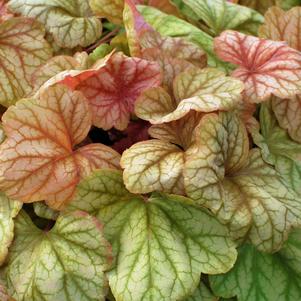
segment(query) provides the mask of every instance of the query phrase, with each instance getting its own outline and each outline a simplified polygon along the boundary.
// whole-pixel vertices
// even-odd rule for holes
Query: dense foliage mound
[[[219,300],[256,301],[301,301],[301,5],[300,0],[55,0],[0,0],[0,235],[0,301],[215,301]]]

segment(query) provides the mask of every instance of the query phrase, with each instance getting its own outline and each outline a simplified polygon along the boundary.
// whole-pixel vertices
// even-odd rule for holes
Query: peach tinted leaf
[[[9,10],[7,6],[7,1],[5,0],[0,0],[0,23],[9,19],[13,17],[14,16]]]
[[[11,0],[9,3],[9,7],[13,12],[18,13],[31,18],[35,18],[43,24],[49,33],[51,33],[55,41],[59,46],[67,48],[73,48],[77,46],[85,47],[95,42],[100,37],[102,29],[101,23],[99,19],[93,15],[88,0],[58,0],[54,1],[44,0]]]
[[[93,124],[98,127],[102,128],[106,130],[114,127],[119,130],[124,130],[129,123],[130,115],[134,110],[134,104],[139,95],[146,89],[160,85],[161,81],[161,74],[159,64],[138,58],[127,57],[120,53],[111,56],[103,66],[93,72],[88,70],[86,75],[84,71],[78,75],[65,80],[64,83],[83,93],[88,100],[92,111]]]
[[[203,115],[204,114],[196,112],[192,111],[182,118],[178,120],[167,123],[155,125],[152,125],[149,130],[149,134],[154,138],[181,146],[184,150],[188,149],[191,145],[193,141],[194,130],[199,123]]]
[[[122,24],[122,17],[124,5],[124,1],[122,0],[90,0],[90,5],[93,12],[98,16],[103,18],[107,18],[110,22],[118,24]]]
[[[85,176],[94,168],[108,167],[115,168],[118,160],[111,160],[119,156],[116,152],[105,146],[89,145],[73,151],[73,147],[81,142],[87,135],[91,125],[91,115],[87,101],[79,91],[72,92],[62,85],[56,85],[42,92],[39,100],[27,99],[19,101],[16,106],[12,106],[3,116],[3,125],[7,138],[0,147],[0,169],[1,179],[0,186],[10,197],[18,199],[24,202],[31,202],[45,200],[53,209],[61,209],[64,205],[73,195],[75,188],[81,177]]]
[[[12,18],[0,24],[0,99],[0,103],[5,106],[8,106],[16,102],[16,100],[25,96],[31,92],[31,76],[39,66],[46,62],[52,55],[50,46],[44,38],[44,30],[39,22],[26,18]]]
[[[245,86],[244,96],[248,100],[255,103],[261,102],[267,100],[272,94],[282,98],[293,96],[301,92],[301,53],[287,46],[285,43],[262,39],[246,35],[233,31],[226,31],[214,40],[215,50],[218,56],[225,61],[235,64],[239,66],[231,75],[237,78],[244,82]]]
[[[282,99],[275,97],[272,100],[272,107],[277,119],[279,123],[282,128],[288,131],[288,133],[292,139],[300,143],[301,143],[301,93],[291,98],[286,99]]]
[[[233,239],[242,239],[246,242],[248,241],[255,245],[260,251],[270,252],[279,250],[286,239],[292,227],[299,227],[301,220],[301,205],[300,198],[289,186],[271,165],[265,163],[262,158],[259,149],[253,149],[249,152],[249,145],[247,131],[239,118],[232,113],[227,112],[216,114],[208,114],[203,117],[199,125],[196,147],[186,155],[184,174],[185,188],[188,196],[198,204],[208,207],[223,223],[228,225]]]
[[[179,194],[183,193],[183,178],[182,173],[184,161],[184,152],[177,146],[164,141],[156,140],[150,140],[148,141],[140,142],[134,145],[122,154],[121,165],[124,170],[123,176],[125,185],[130,192],[135,193],[146,193],[154,191],[161,191]]]
[[[241,93],[243,89],[243,84],[238,80],[230,77],[226,77],[223,72],[212,68],[201,69],[195,68],[191,68],[177,75],[173,83],[174,99],[161,88],[155,88],[145,91],[136,102],[135,109],[137,116],[154,124],[158,124],[168,122],[182,118],[192,110],[199,112],[211,112],[219,110],[230,110],[237,106],[241,100]]]
[[[286,41],[289,46],[300,51],[301,49],[300,24],[301,20],[301,7],[295,7],[290,10],[286,12],[280,8],[276,7],[272,7],[266,12],[264,25],[261,26],[259,33],[261,37],[277,41]]]
[[[43,65],[35,71],[32,77],[32,83],[34,87],[34,90],[38,90],[46,81],[63,71],[68,70],[78,69],[80,68],[80,64],[74,57],[63,55],[59,56],[56,56],[47,61],[47,63]]]

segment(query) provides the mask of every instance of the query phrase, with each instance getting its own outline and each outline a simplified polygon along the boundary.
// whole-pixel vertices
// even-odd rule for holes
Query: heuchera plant
[[[301,0],[295,0],[145,0],[0,0],[0,301],[287,301],[301,301]]]

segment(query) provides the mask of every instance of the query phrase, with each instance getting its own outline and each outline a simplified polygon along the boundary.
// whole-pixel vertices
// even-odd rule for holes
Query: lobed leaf
[[[93,15],[89,4],[89,0],[9,0],[9,7],[13,12],[21,14],[28,17],[35,18],[45,25],[48,32],[51,33],[56,43],[61,47],[72,48],[79,46],[85,47],[95,42],[100,37],[102,29],[101,22]]]
[[[260,28],[259,33],[261,37],[277,41],[283,41],[287,42],[289,46],[300,51],[301,49],[301,39],[299,33],[299,25],[301,17],[301,7],[295,7],[290,10],[286,12],[280,8],[276,7],[272,7],[266,12],[265,16],[265,20],[264,24]]]
[[[301,145],[291,140],[285,130],[280,128],[270,106],[262,103],[260,111],[260,125],[261,131],[260,135],[256,130],[251,130],[254,142],[260,147],[263,158],[267,163],[274,165],[279,174],[286,180],[286,184],[291,186],[295,191],[301,194]]]
[[[24,18],[12,18],[0,24],[0,63],[1,67],[0,72],[0,104],[7,107],[13,104],[19,99],[31,92],[31,76],[39,66],[46,62],[52,55],[50,46],[44,38],[44,30],[40,23],[32,19]]]
[[[7,138],[0,148],[0,171],[1,177],[0,186],[10,197],[18,199],[24,202],[31,202],[46,200],[47,204],[55,209],[61,209],[67,201],[72,198],[75,188],[80,179],[90,173],[94,168],[119,168],[119,154],[110,148],[100,144],[92,144],[73,150],[86,136],[91,126],[91,116],[87,101],[80,92],[73,92],[61,85],[56,85],[43,91],[38,99],[25,99],[18,102],[16,106],[12,106],[3,116],[3,125]]]
[[[134,104],[139,95],[145,90],[149,88],[158,86],[161,82],[161,74],[159,64],[134,57],[127,57],[120,53],[117,53],[110,56],[100,67],[93,70],[86,70],[72,76],[72,73],[60,81],[73,89],[81,91],[88,100],[92,111],[92,120],[94,125],[107,130],[113,127],[119,130],[124,130],[127,126],[129,122],[130,116],[134,109]]]
[[[122,24],[122,16],[124,5],[124,1],[122,0],[89,0],[90,5],[93,12],[98,16],[103,18],[107,18],[110,22],[118,24]]]
[[[0,267],[4,262],[8,253],[8,248],[12,242],[14,235],[14,219],[17,215],[22,206],[22,203],[10,199],[2,192],[0,192]],[[1,288],[0,290],[0,298],[1,296]]]
[[[244,97],[248,100],[255,103],[261,102],[267,100],[272,94],[281,98],[291,97],[301,92],[301,54],[297,51],[289,47],[284,43],[261,39],[252,36],[248,36],[238,32],[232,31],[225,31],[219,37],[215,38],[214,44],[217,55],[225,61],[230,62],[239,66],[232,74],[232,76],[241,80],[245,83]]]
[[[154,193],[148,200],[144,200],[139,196],[129,194],[123,185],[122,174],[117,171],[102,170],[96,172],[91,176],[80,183],[77,194],[73,202],[69,204],[69,209],[76,209],[80,208],[96,215],[105,225],[104,231],[106,236],[113,245],[113,251],[116,256],[116,263],[114,267],[108,274],[110,284],[114,297],[118,300],[149,300],[153,297],[157,300],[180,300],[192,294],[198,285],[201,272],[213,274],[224,272],[230,269],[236,257],[236,252],[233,244],[227,237],[227,231],[218,221],[207,212],[189,205],[191,201],[183,197]]]
[[[239,249],[239,256],[234,268],[224,275],[210,276],[210,280],[211,286],[215,294],[226,298],[236,296],[239,301],[267,300],[288,301],[294,301],[301,298],[301,273],[300,269],[301,253],[300,229],[293,231],[284,247],[280,252],[273,254],[268,254],[258,251],[252,246],[246,244]]]
[[[37,228],[32,222],[25,212],[21,212],[16,219],[16,238],[10,250],[10,254],[8,264],[5,271],[7,287],[12,296],[18,300],[30,301],[47,300],[58,300],[62,301],[73,300],[89,300],[94,301],[105,300],[107,286],[107,282],[104,273],[110,267],[111,257],[110,246],[103,236],[101,225],[96,219],[83,212],[66,213],[60,216],[56,222],[54,227],[49,232],[45,232]]]
[[[195,147],[186,156],[184,171],[184,179],[186,192],[197,204],[204,205],[214,212],[221,221],[228,225],[234,240],[243,238],[253,244],[261,251],[275,251],[281,248],[289,233],[291,228],[300,225],[301,202],[299,197],[285,182],[273,167],[264,162],[258,149],[249,150],[248,136],[244,126],[237,116],[231,113],[220,113],[219,116],[212,114],[204,116],[198,126],[199,130]]]
[[[142,119],[147,120],[154,124],[158,124],[177,120],[183,117],[192,110],[199,112],[211,112],[219,110],[230,110],[240,103],[241,97],[241,93],[243,89],[243,84],[238,80],[228,77],[221,71],[211,68],[200,69],[196,68],[191,68],[179,74],[173,81],[173,90],[174,98],[161,88],[155,88],[146,90],[138,99],[135,105],[135,114]]]
[[[183,176],[184,152],[177,146],[167,142],[158,140],[150,140],[136,143],[122,154],[121,163],[122,168],[124,168],[124,182],[128,190],[134,193],[146,193],[154,191],[161,191],[180,194],[183,194],[184,190]]]
[[[224,0],[217,0],[213,1],[207,0],[182,0],[186,5],[191,8],[198,18],[200,20],[204,21],[209,28],[213,36],[217,36],[223,31],[227,29],[231,29],[243,32],[247,34],[257,35],[258,27],[263,23],[264,19],[258,12],[247,7],[231,3]]]

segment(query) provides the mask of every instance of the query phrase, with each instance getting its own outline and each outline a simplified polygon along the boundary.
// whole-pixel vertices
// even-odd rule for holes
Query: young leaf
[[[243,32],[247,34],[257,35],[259,25],[263,23],[264,19],[257,11],[247,8],[249,7],[242,6],[227,2],[226,0],[217,0],[213,1],[207,0],[183,0],[183,2],[191,8],[200,20],[204,21],[210,29],[213,36],[217,36],[223,31],[227,29],[231,29]]]
[[[186,192],[197,204],[204,205],[214,212],[221,221],[228,225],[234,239],[244,238],[249,241],[262,251],[277,251],[286,239],[291,228],[300,225],[301,203],[300,197],[288,186],[274,168],[264,162],[258,149],[249,150],[248,136],[244,126],[237,116],[231,113],[220,113],[219,116],[212,114],[204,116],[198,126],[199,130],[196,134],[196,144],[186,156],[184,171]]]
[[[145,90],[149,88],[158,86],[161,82],[161,77],[160,66],[156,63],[137,58],[127,57],[120,53],[116,53],[109,57],[105,64],[93,71],[87,70],[73,76],[71,75],[61,81],[73,89],[81,91],[85,95],[89,102],[92,112],[93,125],[102,128],[106,130],[114,127],[119,130],[124,130],[127,126],[129,122],[130,116],[134,109],[134,104],[139,95]]]
[[[111,248],[107,241],[103,238],[102,227],[96,219],[83,212],[76,212],[61,215],[56,222],[54,227],[48,232],[42,231],[35,226],[25,212],[21,212],[18,216],[15,224],[16,230],[14,243],[10,249],[10,254],[8,264],[5,272],[8,291],[18,300],[31,301],[46,300],[44,301],[57,300],[63,301],[72,300],[84,301],[85,300],[94,301],[105,300],[107,285],[104,273],[110,267],[111,255]]]
[[[301,299],[301,239],[300,241],[301,234],[300,229],[293,231],[283,249],[278,253],[272,254],[268,254],[257,251],[253,246],[246,244],[239,249],[239,254],[238,259],[233,269],[226,274],[215,276],[210,276],[210,280],[211,286],[215,294],[226,298],[234,296],[237,296],[238,301],[269,300],[286,301],[295,301]]]
[[[52,34],[55,41],[60,47],[72,48],[79,46],[85,47],[95,42],[100,37],[102,29],[100,21],[96,17],[92,15],[88,0],[67,0],[69,1],[59,0],[11,0],[9,3],[9,8],[14,12],[33,18],[35,18],[45,25],[48,32]]]
[[[265,15],[265,20],[264,24],[260,28],[259,33],[261,37],[277,41],[286,41],[289,46],[300,51],[301,49],[301,38],[299,34],[299,29],[301,17],[301,7],[295,7],[287,12],[283,11],[281,8],[275,7],[271,7]]]
[[[238,80],[228,77],[221,71],[211,68],[202,69],[196,68],[191,68],[179,74],[173,81],[173,89],[174,99],[162,88],[155,88],[146,90],[138,99],[135,105],[135,114],[142,119],[147,120],[154,124],[158,124],[177,120],[183,117],[192,110],[199,112],[211,112],[219,110],[231,110],[240,103],[241,97],[241,93],[243,90],[243,84]]]
[[[301,92],[301,53],[289,47],[284,43],[261,39],[252,36],[248,36],[238,32],[232,31],[226,31],[214,40],[215,50],[218,56],[225,61],[230,62],[239,66],[231,75],[243,81],[245,85],[244,96],[250,101],[256,103],[267,100],[272,94],[281,98],[285,98],[293,96]]]
[[[110,168],[118,168],[120,155],[110,148],[101,144],[92,144],[73,150],[86,136],[91,126],[91,116],[87,101],[80,92],[73,92],[61,85],[56,85],[43,91],[40,95],[40,99],[27,99],[19,101],[16,106],[10,107],[3,117],[3,125],[7,138],[0,148],[0,171],[1,177],[0,186],[10,197],[18,199],[24,202],[31,202],[45,200],[53,209],[60,209],[71,197],[80,178],[90,173],[92,169],[105,167]]]
[[[22,206],[22,203],[9,199],[4,193],[0,192],[0,266],[2,265],[6,257],[8,252],[8,248],[13,240],[14,232],[14,223],[13,219],[15,218]]]
[[[225,272],[230,269],[236,258],[236,251],[233,244],[227,237],[227,231],[218,221],[207,212],[188,205],[191,201],[183,197],[159,194],[153,194],[147,201],[139,196],[130,194],[124,187],[121,172],[108,170],[95,171],[91,176],[80,183],[77,194],[73,202],[69,204],[69,209],[80,208],[86,211],[91,212],[104,222],[106,236],[113,246],[113,251],[116,256],[116,265],[108,274],[110,286],[114,295],[117,300],[132,301],[139,301],[143,299],[166,300],[164,301],[180,300],[192,294],[198,285],[201,272],[212,274]]]
[[[261,133],[260,135],[256,129],[251,131],[254,141],[261,149],[263,159],[268,163],[274,165],[276,169],[279,173],[293,189],[301,195],[301,145],[291,140],[285,130],[281,129],[278,124],[270,106],[262,103],[260,111],[260,125]]]
[[[6,106],[12,105],[19,99],[31,92],[31,77],[35,70],[48,59],[52,56],[50,45],[49,45],[44,38],[44,31],[40,23],[34,20],[26,18],[12,18],[0,24],[0,63],[1,67],[0,72],[0,104]]]
[[[124,168],[124,181],[128,190],[134,193],[146,193],[154,191],[161,191],[180,194],[184,193],[183,173],[184,157],[184,152],[179,147],[168,142],[157,140],[150,140],[137,143],[127,150],[122,154],[121,163],[122,168]]]

